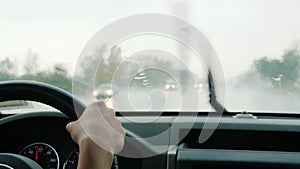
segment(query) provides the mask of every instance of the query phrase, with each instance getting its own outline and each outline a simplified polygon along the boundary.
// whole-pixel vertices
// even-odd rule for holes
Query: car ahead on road
[[[222,1],[218,0],[188,1],[94,1],[80,1],[69,2],[56,0],[46,1],[28,0],[30,1],[0,1],[0,8],[0,103],[0,169],[77,169],[79,150],[66,130],[66,124],[77,119],[89,103],[101,99],[115,109],[117,117],[126,130],[125,148],[114,157],[112,169],[289,169],[300,169],[300,55],[299,42],[300,36],[300,0],[242,0]],[[166,83],[166,79],[173,79],[178,83]]]
[[[94,91],[93,89],[93,94],[96,98],[100,100],[104,100],[110,98],[112,98],[115,93],[116,93],[116,89],[114,88],[113,90],[112,84],[106,83],[102,84],[100,84]]]
[[[176,90],[178,88],[176,82],[175,82],[172,80],[166,80],[165,89],[165,90],[169,91]]]

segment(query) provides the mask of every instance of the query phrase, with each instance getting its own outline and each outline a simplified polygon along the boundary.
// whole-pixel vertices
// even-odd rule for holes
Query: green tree
[[[68,74],[68,72],[65,66],[61,64],[54,64],[54,66],[50,69],[46,71],[44,70],[38,70],[34,75],[32,74],[25,74],[18,77],[17,79],[24,80],[31,80],[45,83],[53,85],[69,92],[73,91],[72,90],[72,79]]]
[[[73,78],[69,77],[67,70],[64,65],[60,64],[55,64],[51,70],[47,72],[42,71],[38,72],[36,76],[36,80],[42,82],[50,84],[58,87],[69,92],[73,91],[72,90],[72,79]]]
[[[288,86],[294,86],[297,81],[299,80],[300,66],[300,58],[299,51],[295,48],[296,49],[288,50],[286,51],[282,57],[283,58],[282,61],[281,71],[283,76],[282,77],[282,81],[283,85]]]
[[[274,59],[267,57],[263,57],[259,59],[254,61],[253,65],[255,68],[254,70],[265,80],[270,82],[276,86],[287,88],[292,88],[296,86],[299,80],[300,76],[300,57],[299,50],[296,48],[292,48],[294,49],[290,49],[286,50],[280,59]]]
[[[58,87],[69,92],[73,91],[72,90],[72,78],[69,74],[66,67],[62,64],[57,63],[57,64],[52,65],[54,66],[47,70],[40,70],[39,68],[38,61],[39,59],[37,54],[30,50],[28,50],[28,52],[26,56],[26,59],[24,63],[23,68],[24,71],[18,76],[13,61],[8,58],[6,58],[2,60],[0,60],[0,81],[11,80],[30,80],[47,83]]]
[[[100,84],[107,83],[111,83],[111,82],[116,71],[118,67],[122,62],[123,60],[121,56],[121,48],[116,46],[114,47],[113,47],[107,57],[105,57],[103,61],[96,67],[98,68],[97,71],[95,78],[95,84],[96,86]],[[104,57],[100,57],[97,59],[102,58]],[[126,75],[126,72],[123,73]]]
[[[24,71],[24,74],[27,75],[33,75],[38,72],[38,57],[37,53],[36,53],[29,49],[27,53],[25,62],[23,67]]]
[[[103,69],[102,66],[102,65],[106,64],[104,63],[105,61],[99,59],[103,59],[103,56],[106,48],[105,45],[101,45],[95,49],[94,53],[84,58],[85,59],[81,61],[80,66],[76,71],[76,75],[75,79],[80,81],[80,83],[88,83],[82,85],[91,85],[96,81],[100,81],[98,80],[97,80],[98,72],[96,75],[94,74],[96,70]],[[101,67],[101,68],[99,67],[100,65]]]
[[[0,61],[0,81],[2,81],[11,80],[15,78],[15,66],[13,62],[8,58],[6,58]]]
[[[254,65],[257,71],[264,79],[269,80],[273,77],[278,76],[280,74],[282,74],[282,61],[276,59],[272,59],[267,57],[264,57],[254,61]]]

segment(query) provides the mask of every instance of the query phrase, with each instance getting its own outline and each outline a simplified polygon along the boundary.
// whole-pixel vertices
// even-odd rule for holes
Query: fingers
[[[104,116],[106,118],[110,118],[115,116],[115,111],[112,109],[107,107],[104,101],[97,101],[95,102],[94,102],[87,106],[85,111],[84,112],[82,116],[84,117],[87,116],[93,116],[97,117],[100,116]]]
[[[101,108],[107,108],[107,107],[104,101],[97,101],[91,104],[93,104],[95,103],[96,104]]]
[[[76,143],[80,145],[80,143],[86,139],[91,139],[96,141],[96,143],[106,150],[113,152],[117,152],[121,150],[123,146],[124,142],[125,134],[125,130],[122,126],[121,122],[116,116],[114,110],[106,106],[105,102],[101,101],[96,101],[98,102],[94,102],[87,107],[83,114],[77,121],[71,122],[67,124],[66,129],[70,134],[72,138]]]

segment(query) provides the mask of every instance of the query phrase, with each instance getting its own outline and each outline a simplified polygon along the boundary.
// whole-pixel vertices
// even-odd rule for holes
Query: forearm
[[[91,139],[87,138],[87,139],[82,140],[79,145],[80,154],[79,157],[78,165],[77,169],[110,169],[113,161],[113,154],[109,152],[106,151],[94,143]]]

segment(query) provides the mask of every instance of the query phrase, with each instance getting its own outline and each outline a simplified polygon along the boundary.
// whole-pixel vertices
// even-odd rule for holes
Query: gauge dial
[[[24,148],[19,154],[29,158],[33,160],[39,164],[43,169],[58,169],[59,167],[59,158],[57,153],[55,149],[51,146],[45,143],[33,143]]]
[[[64,165],[64,169],[77,169],[78,160],[79,156],[79,151],[78,149],[74,151],[68,156],[67,160]]]
[[[66,161],[64,164],[63,169],[77,169],[78,162],[79,156],[79,150],[78,149],[74,150],[73,152],[71,152]],[[115,155],[114,157],[114,159],[113,164],[115,165],[112,165],[111,169],[115,169],[119,167],[114,167],[117,166],[117,159]]]

